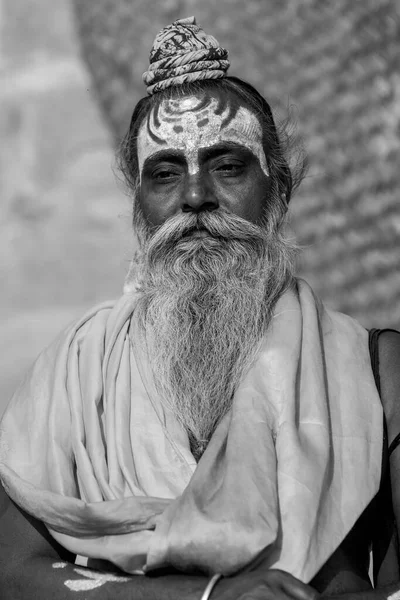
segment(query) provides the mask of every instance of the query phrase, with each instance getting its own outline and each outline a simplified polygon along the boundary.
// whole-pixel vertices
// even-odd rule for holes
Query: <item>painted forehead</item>
[[[189,173],[194,173],[199,170],[198,157],[198,150],[226,141],[237,143],[249,149],[258,159],[261,167],[265,174],[269,175],[262,143],[262,132],[260,124],[255,115],[248,109],[232,101],[228,101],[221,98],[201,96],[191,96],[181,99],[164,100],[159,106],[154,107],[140,128],[138,138],[138,152],[139,172],[141,173],[146,159],[163,149],[169,149],[182,150],[188,163]]]

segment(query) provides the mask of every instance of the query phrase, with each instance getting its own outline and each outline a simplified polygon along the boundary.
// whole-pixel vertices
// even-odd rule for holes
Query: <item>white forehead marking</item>
[[[157,114],[153,110],[140,128],[138,138],[138,153],[139,173],[141,174],[145,160],[152,155],[163,149],[169,149],[182,150],[187,161],[189,173],[193,174],[199,172],[198,149],[209,147],[221,142],[229,141],[242,145],[247,148],[258,158],[261,168],[265,174],[269,176],[265,155],[262,145],[262,132],[260,124],[255,116],[251,111],[244,107],[239,108],[233,118],[230,118],[231,107],[227,105],[223,110],[218,112],[219,102],[215,97],[207,100],[197,96],[191,96],[180,100],[166,100],[161,103]]]
[[[194,110],[199,103],[199,99],[195,96],[191,97],[185,98],[180,101],[180,109],[184,111],[189,111]]]

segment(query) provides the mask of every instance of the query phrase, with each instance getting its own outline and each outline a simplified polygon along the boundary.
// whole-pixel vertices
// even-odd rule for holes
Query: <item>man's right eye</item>
[[[164,168],[159,168],[154,170],[152,173],[152,178],[157,181],[168,181],[173,179],[179,175],[178,171],[175,169],[168,168],[162,167]]]

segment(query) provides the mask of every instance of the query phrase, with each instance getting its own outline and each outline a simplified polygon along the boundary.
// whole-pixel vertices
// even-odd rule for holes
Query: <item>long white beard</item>
[[[197,215],[187,213],[170,219],[144,242],[141,269],[141,291],[134,317],[144,338],[156,388],[166,409],[171,411],[187,431],[194,456],[199,459],[218,423],[231,407],[233,396],[241,380],[255,359],[270,321],[273,308],[279,296],[293,281],[294,246],[279,233],[275,220],[269,211],[266,223],[260,227],[231,214],[203,212]],[[184,234],[197,228],[205,228],[212,234],[203,238],[195,238]]]

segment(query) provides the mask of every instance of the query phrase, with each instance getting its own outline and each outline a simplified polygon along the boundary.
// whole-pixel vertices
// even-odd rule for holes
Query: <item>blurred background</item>
[[[310,164],[308,175],[291,203],[291,226],[304,249],[298,268],[329,306],[352,315],[366,327],[400,327],[400,218],[399,195],[400,173],[400,74],[398,69],[400,44],[400,10],[398,0],[335,0],[202,0],[0,0],[0,273],[1,277],[0,348],[0,413],[21,376],[40,350],[69,322],[94,303],[119,296],[133,247],[130,225],[130,202],[112,171],[114,150],[128,125],[133,106],[145,93],[141,78],[153,40],[159,29],[178,18],[195,14],[200,25],[230,51],[231,73],[247,80],[265,94],[279,119],[290,115],[304,141]]]

